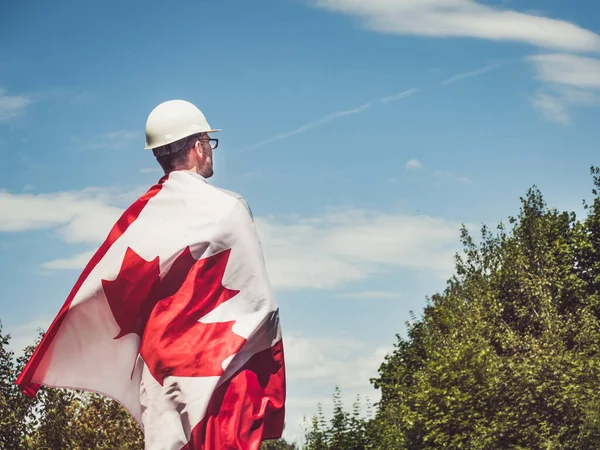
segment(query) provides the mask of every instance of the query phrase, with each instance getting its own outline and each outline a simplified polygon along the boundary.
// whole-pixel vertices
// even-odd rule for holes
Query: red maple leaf
[[[221,304],[230,299],[239,292],[225,288],[221,282],[227,265],[230,249],[204,259],[195,260],[188,247],[173,263],[162,281],[159,276],[159,258],[147,262],[131,249],[127,249],[121,269],[115,281],[101,281],[112,312],[121,330],[116,339],[133,332],[142,337],[140,353],[155,379],[162,385],[166,376],[217,376],[223,373],[221,365],[226,358],[236,353],[245,342],[244,338],[232,332],[233,322],[201,323],[200,319]]]
[[[142,258],[131,248],[127,248],[121,268],[115,280],[102,280],[102,285],[113,315],[120,329],[120,333],[114,339],[120,338],[130,333],[136,333],[141,337],[148,317],[156,301],[156,294],[160,285],[159,258],[157,257],[151,261],[147,261]]]

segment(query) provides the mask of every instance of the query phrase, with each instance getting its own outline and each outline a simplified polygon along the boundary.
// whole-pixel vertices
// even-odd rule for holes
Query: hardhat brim
[[[155,148],[159,147],[167,144],[157,145],[150,145],[146,144],[145,146],[145,150],[151,150]],[[222,131],[222,129],[210,129],[212,130],[202,131],[202,133],[213,133]],[[181,139],[183,139],[182,137]]]

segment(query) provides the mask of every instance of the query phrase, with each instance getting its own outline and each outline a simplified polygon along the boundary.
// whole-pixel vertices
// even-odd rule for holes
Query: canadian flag
[[[239,199],[210,185],[200,177],[188,172],[176,171],[165,177],[125,211],[83,271],[72,291],[17,381],[27,395],[34,396],[41,385],[98,392],[119,401],[142,426],[147,450],[215,449],[258,449],[262,440],[279,438],[283,432],[285,396],[285,368],[278,309],[267,274],[261,246],[251,215]]]

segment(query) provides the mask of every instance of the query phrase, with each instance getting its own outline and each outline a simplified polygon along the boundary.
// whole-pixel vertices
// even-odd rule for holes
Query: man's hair
[[[165,173],[167,174],[177,169],[178,166],[187,164],[187,160],[189,155],[189,152],[195,141],[200,139],[200,135],[195,134],[169,144],[153,149],[153,153]]]

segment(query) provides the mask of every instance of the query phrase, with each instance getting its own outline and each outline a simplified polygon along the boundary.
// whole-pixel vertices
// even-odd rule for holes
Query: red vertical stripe
[[[119,239],[132,223],[137,219],[144,208],[151,199],[159,193],[164,183],[168,177],[164,176],[157,184],[153,186],[141,197],[134,202],[122,215],[113,227],[106,239],[88,263],[84,269],[59,312],[30,359],[17,379],[16,384],[22,388],[24,393],[30,397],[34,397],[41,386],[36,383],[32,383],[32,379],[37,369],[63,321],[76,294],[89,275],[104,256],[117,239]]]

